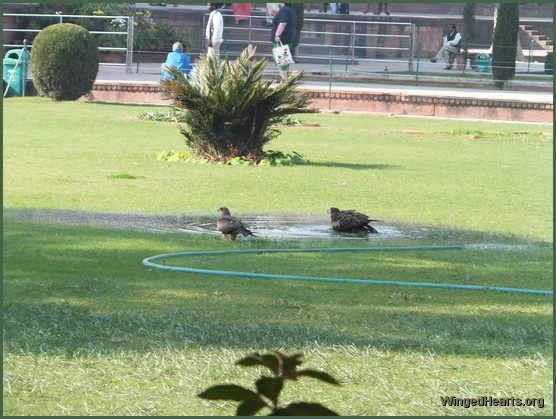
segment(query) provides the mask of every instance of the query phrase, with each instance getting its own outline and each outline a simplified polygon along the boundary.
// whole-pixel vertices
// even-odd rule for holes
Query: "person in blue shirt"
[[[189,79],[190,79],[191,64],[189,55],[183,53],[183,45],[179,42],[175,42],[172,47],[172,52],[168,54],[167,58],[165,62],[162,67],[163,69],[161,76],[160,77],[161,81],[171,78],[170,74],[164,70],[165,67],[176,67],[181,70],[184,75]]]
[[[280,44],[289,46],[291,52],[291,45],[295,42],[296,34],[296,15],[294,11],[291,7],[291,3],[278,3],[279,9],[278,13],[274,16],[272,23],[270,41],[273,42],[273,48],[280,46]],[[279,66],[280,72],[280,79],[282,80],[288,77],[289,65]]]

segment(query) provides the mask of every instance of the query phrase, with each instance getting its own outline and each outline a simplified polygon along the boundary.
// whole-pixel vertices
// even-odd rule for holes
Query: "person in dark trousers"
[[[448,31],[443,38],[443,46],[438,52],[435,57],[430,60],[432,63],[436,63],[439,59],[444,59],[446,65],[445,70],[451,70],[452,68],[449,57],[450,52],[454,53],[459,53],[461,49],[462,40],[462,36],[456,29],[456,24],[449,24]]]
[[[374,14],[376,15],[380,15],[383,11],[386,15],[390,15],[389,7],[389,3],[378,3],[377,10]]]
[[[271,42],[273,42],[273,48],[280,46],[280,44],[289,46],[291,52],[291,45],[295,42],[296,32],[296,15],[294,11],[291,7],[291,3],[278,3],[280,9],[273,19],[270,38]],[[288,75],[289,65],[279,66],[280,72],[280,80],[286,79]]]
[[[377,10],[374,14],[377,15],[381,14],[384,10],[385,15],[390,15],[389,7],[389,3],[378,3]],[[362,12],[363,14],[367,14],[370,8],[371,3],[363,3],[362,6]]]
[[[326,13],[329,3],[319,3],[318,6],[319,13],[323,13],[322,12]],[[305,3],[307,12],[311,12],[312,7],[313,3]]]

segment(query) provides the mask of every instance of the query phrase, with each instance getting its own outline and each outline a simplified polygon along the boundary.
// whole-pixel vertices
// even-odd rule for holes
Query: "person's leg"
[[[287,78],[288,76],[289,65],[279,66],[280,74],[280,80],[283,80]]]
[[[449,66],[449,51],[447,47],[443,47],[441,50],[441,54],[442,58],[446,64],[446,66]]]
[[[437,52],[437,53],[434,58],[430,60],[431,62],[435,63],[439,60],[443,59],[443,51],[444,47]]]
[[[220,54],[220,48],[221,42],[217,42],[211,47],[214,51],[217,57],[219,58]]]
[[[447,45],[443,47],[443,57],[446,63],[446,69],[451,69],[453,64],[450,60],[450,52],[453,53],[457,53],[457,51],[458,51],[456,47],[449,45]]]
[[[455,60],[457,66],[456,55],[456,54],[452,52],[449,52],[449,66],[452,66],[454,62]]]

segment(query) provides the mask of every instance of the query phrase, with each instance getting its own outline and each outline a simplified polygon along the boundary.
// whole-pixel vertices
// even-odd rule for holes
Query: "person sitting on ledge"
[[[172,52],[169,53],[165,62],[162,66],[162,73],[160,79],[162,81],[166,80],[171,78],[170,74],[164,69],[167,68],[175,67],[182,71],[183,74],[189,79],[191,68],[190,58],[188,54],[183,53],[183,45],[179,42],[175,42],[172,47]]]
[[[443,38],[443,45],[434,58],[430,59],[431,63],[436,63],[439,59],[444,59],[446,65],[445,70],[451,70],[452,67],[449,56],[450,52],[454,53],[459,53],[461,49],[462,40],[462,36],[456,29],[456,24],[449,24],[448,31]]]

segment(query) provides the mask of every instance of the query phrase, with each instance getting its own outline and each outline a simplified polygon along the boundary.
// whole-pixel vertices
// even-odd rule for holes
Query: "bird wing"
[[[357,228],[361,228],[368,222],[368,218],[364,215],[356,212],[352,210],[346,210],[340,212],[336,218],[336,219],[332,221],[332,225],[333,229],[341,231],[345,231]]]
[[[345,212],[350,214],[349,215],[355,219],[359,220],[358,221],[367,223],[373,221],[379,221],[381,220],[373,219],[369,218],[367,215],[353,210],[349,210]]]
[[[225,233],[229,233],[243,227],[243,224],[239,218],[232,216],[222,216],[217,222],[217,227],[221,232]]]
[[[329,211],[331,215],[331,226],[333,230],[338,231],[349,231],[363,228],[370,231],[375,229],[367,224],[371,221],[380,221],[371,219],[366,215],[362,213],[352,210],[344,210],[340,211],[336,208],[331,208]]]

